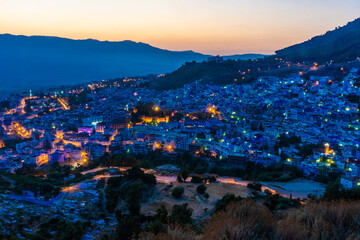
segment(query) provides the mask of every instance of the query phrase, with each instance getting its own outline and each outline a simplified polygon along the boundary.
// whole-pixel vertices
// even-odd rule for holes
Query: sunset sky
[[[92,38],[102,40],[116,41],[129,40],[148,43],[157,47],[172,50],[190,50],[210,54],[264,53],[269,55],[278,49],[303,41],[360,17],[360,0],[180,0],[56,0],[0,0],[0,33],[7,33],[19,35],[46,35],[80,39]]]

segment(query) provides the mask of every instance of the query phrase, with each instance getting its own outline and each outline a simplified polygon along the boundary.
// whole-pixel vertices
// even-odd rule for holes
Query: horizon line
[[[132,42],[138,44],[143,44],[162,50],[174,52],[192,52],[204,55],[226,57],[240,55],[248,55],[252,54],[255,55],[259,55],[270,56],[275,54],[275,51],[270,50],[268,51],[272,51],[272,54],[260,53],[256,53],[251,51],[242,53],[236,53],[227,55],[215,54],[211,54],[200,52],[195,51],[190,49],[188,50],[172,50],[156,46],[149,43],[139,41],[139,42],[132,40],[128,39],[111,41],[112,40],[101,40],[93,38],[73,38],[60,36],[50,35],[36,35],[38,34],[33,35],[19,34],[14,34],[7,32],[3,33],[0,33],[0,35],[7,35],[23,37],[45,37],[54,38],[65,39],[75,41],[87,41],[87,40],[100,42],[117,43],[128,42]],[[220,51],[222,50],[217,50]]]

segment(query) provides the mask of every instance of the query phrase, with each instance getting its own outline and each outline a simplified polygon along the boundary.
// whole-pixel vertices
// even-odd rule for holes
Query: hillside
[[[159,49],[146,44],[129,41],[114,42],[91,40],[75,40],[55,37],[33,36],[29,37],[25,36],[16,36],[3,33],[0,37],[0,63],[1,67],[0,76],[0,84],[2,89],[9,90],[29,87],[34,88],[43,86],[73,84],[82,83],[92,81],[125,76],[144,75],[152,73],[159,73],[170,72],[178,68],[186,61],[198,61],[206,59],[209,56],[189,51],[178,52]]]
[[[294,66],[289,67],[284,62],[276,60],[272,58],[262,58],[255,60],[245,60],[247,61],[239,60],[236,61],[232,60],[225,60],[222,62],[217,62],[213,61],[211,62],[205,61],[197,63],[195,62],[187,62],[175,71],[152,81],[150,86],[156,89],[163,90],[180,88],[187,84],[198,81],[203,84],[233,84],[231,83],[241,84],[248,83],[260,76],[288,76],[293,73],[298,73],[299,70],[297,66],[293,67]]]
[[[226,60],[230,59],[237,60],[245,60],[258,59],[266,57],[268,55],[258,54],[254,54],[251,53],[247,54],[239,54],[235,55],[223,56],[223,59]]]
[[[342,27],[337,28],[333,31],[329,31],[323,35],[317,36],[305,42],[298,44],[276,51],[276,56],[281,57],[287,60],[296,61],[313,61],[326,62],[332,60],[335,62],[339,62],[355,60],[358,57],[360,57],[360,17]]]
[[[202,83],[223,84],[235,83],[240,84],[247,83],[260,76],[276,76],[285,77],[290,75],[307,69],[306,65],[302,66],[290,65],[279,59],[294,61],[295,63],[300,61],[323,62],[328,62],[332,60],[335,62],[341,62],[353,60],[360,56],[360,18],[342,27],[338,28],[323,35],[315,37],[306,42],[276,51],[276,55],[268,57],[260,54],[251,54],[227,56],[223,56],[224,62],[215,62],[187,63],[183,65],[178,69],[171,73],[159,78],[152,82],[151,86],[159,90],[180,88],[184,85],[198,80]],[[256,58],[256,61],[250,61]]]

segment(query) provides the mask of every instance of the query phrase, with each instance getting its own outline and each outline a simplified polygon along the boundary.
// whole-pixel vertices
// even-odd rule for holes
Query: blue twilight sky
[[[81,39],[90,38],[113,41],[130,40],[148,43],[157,47],[173,50],[192,50],[204,53],[215,54],[231,54],[252,52],[257,53],[272,53],[276,50],[308,39],[315,35],[320,34],[360,17],[360,0],[181,0],[35,0],[0,0],[0,33],[6,33],[28,35],[47,35]]]

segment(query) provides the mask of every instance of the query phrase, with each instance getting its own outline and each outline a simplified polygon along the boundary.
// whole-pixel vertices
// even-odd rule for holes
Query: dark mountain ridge
[[[33,36],[29,37],[25,36],[16,36],[8,34],[0,35],[0,83],[3,89],[29,87],[71,84],[87,82],[91,81],[125,76],[142,75],[153,73],[161,73],[173,71],[187,61],[199,61],[207,59],[210,56],[190,51],[172,51],[159,49],[144,43],[138,43],[131,41],[112,42],[89,39],[85,40],[77,40],[55,37]]]
[[[206,60],[211,55],[206,55],[190,51],[172,51],[160,49],[145,43],[135,42],[128,40],[115,42],[94,40],[95,39],[77,40],[57,37],[41,36],[29,36],[5,34],[0,34],[0,90],[12,91],[25,90],[30,88],[34,89],[42,87],[75,84],[99,80],[130,76],[138,76],[150,74],[159,74],[171,72],[177,69],[185,62]],[[242,55],[237,55],[233,58],[240,58]],[[253,56],[244,56],[250,58]]]
[[[170,89],[182,87],[184,85],[199,80],[203,83],[228,84],[231,83],[241,84],[250,82],[260,76],[276,76],[287,77],[304,70],[299,66],[288,65],[285,61],[302,62],[304,61],[313,63],[314,62],[329,62],[332,60],[335,62],[342,62],[356,60],[360,55],[360,18],[342,27],[339,27],[332,31],[328,31],[326,34],[312,38],[308,41],[276,51],[276,55],[269,56],[259,55],[252,55],[250,59],[257,59],[256,61],[246,60],[246,58],[237,58],[235,54],[231,59],[237,59],[237,61],[230,60],[225,56],[223,62],[212,62],[190,63],[185,64],[175,71],[159,78],[152,82],[151,86],[158,89]],[[307,70],[306,64],[302,67]],[[243,76],[241,72],[247,72]]]
[[[313,38],[307,41],[276,51],[276,56],[281,57],[287,60],[296,61],[310,61],[327,62],[332,60],[335,62],[353,61],[360,56],[360,17],[342,27],[338,27],[334,30]]]

